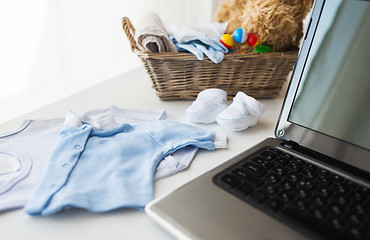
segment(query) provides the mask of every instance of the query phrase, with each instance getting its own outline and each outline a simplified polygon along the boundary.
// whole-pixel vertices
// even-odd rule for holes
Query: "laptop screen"
[[[370,162],[369,158],[370,142],[370,1],[343,1],[318,1],[315,8],[322,8],[311,20],[311,24],[296,64],[276,131],[276,136],[281,139],[295,141],[301,145],[327,155],[364,170],[370,172]]]
[[[370,150],[370,31],[370,3],[363,1],[328,1],[323,10],[320,22],[317,27],[316,34],[311,46],[309,57],[306,63],[288,120],[295,123]]]

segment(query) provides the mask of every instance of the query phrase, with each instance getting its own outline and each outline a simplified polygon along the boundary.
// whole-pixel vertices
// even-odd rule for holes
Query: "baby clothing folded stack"
[[[167,52],[189,52],[195,55],[199,60],[203,60],[205,54],[213,63],[218,63],[222,61],[224,57],[224,53],[228,53],[228,49],[219,41],[224,32],[228,24],[215,22],[199,26],[192,27],[183,25],[173,24],[163,24],[159,16],[154,13],[148,13],[143,18],[137,28],[135,35],[136,41],[141,48],[150,53]]]
[[[219,41],[225,30],[226,26],[224,23],[217,23],[215,22],[204,25],[191,27],[183,25],[171,24],[166,24],[165,28],[170,37],[174,42],[180,53],[186,51],[191,53],[195,55],[199,60],[203,60],[205,55],[212,61],[215,63],[220,63],[224,57],[224,53],[228,53],[228,49]]]
[[[212,88],[201,91],[194,102],[186,110],[186,114],[190,121],[201,123],[209,123],[216,122],[225,129],[233,131],[240,131],[256,125],[258,120],[262,115],[264,109],[264,105],[252,97],[242,92],[238,92],[234,98],[232,103],[228,106],[226,101],[227,97],[227,93],[221,89]]]

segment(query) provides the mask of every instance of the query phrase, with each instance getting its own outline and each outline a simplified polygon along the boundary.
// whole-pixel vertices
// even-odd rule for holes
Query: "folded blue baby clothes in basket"
[[[205,55],[212,61],[215,63],[218,63],[222,61],[224,57],[224,53],[228,53],[228,50],[219,40],[224,33],[225,29],[227,25],[224,23],[218,23],[214,22],[206,25],[191,27],[183,25],[171,24],[165,24],[165,28],[170,37],[173,41],[179,52],[189,52],[195,55],[199,60],[203,60]]]

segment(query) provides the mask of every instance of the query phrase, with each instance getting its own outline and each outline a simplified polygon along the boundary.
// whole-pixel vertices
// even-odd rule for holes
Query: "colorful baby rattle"
[[[259,39],[257,35],[253,33],[247,33],[243,28],[239,28],[234,31],[233,35],[227,34],[225,34],[221,37],[220,42],[228,49],[229,49],[233,46],[235,42],[239,43],[243,43],[246,42],[248,46],[253,47],[257,47],[259,44]]]

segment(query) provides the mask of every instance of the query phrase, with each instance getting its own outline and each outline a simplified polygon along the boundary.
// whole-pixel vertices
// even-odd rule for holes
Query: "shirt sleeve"
[[[148,131],[151,136],[163,147],[169,150],[168,155],[176,151],[189,145],[209,150],[213,150],[216,148],[213,141],[215,138],[215,132],[213,131],[206,130],[189,125],[180,123],[173,121],[167,120],[169,121],[157,121],[155,125]]]

